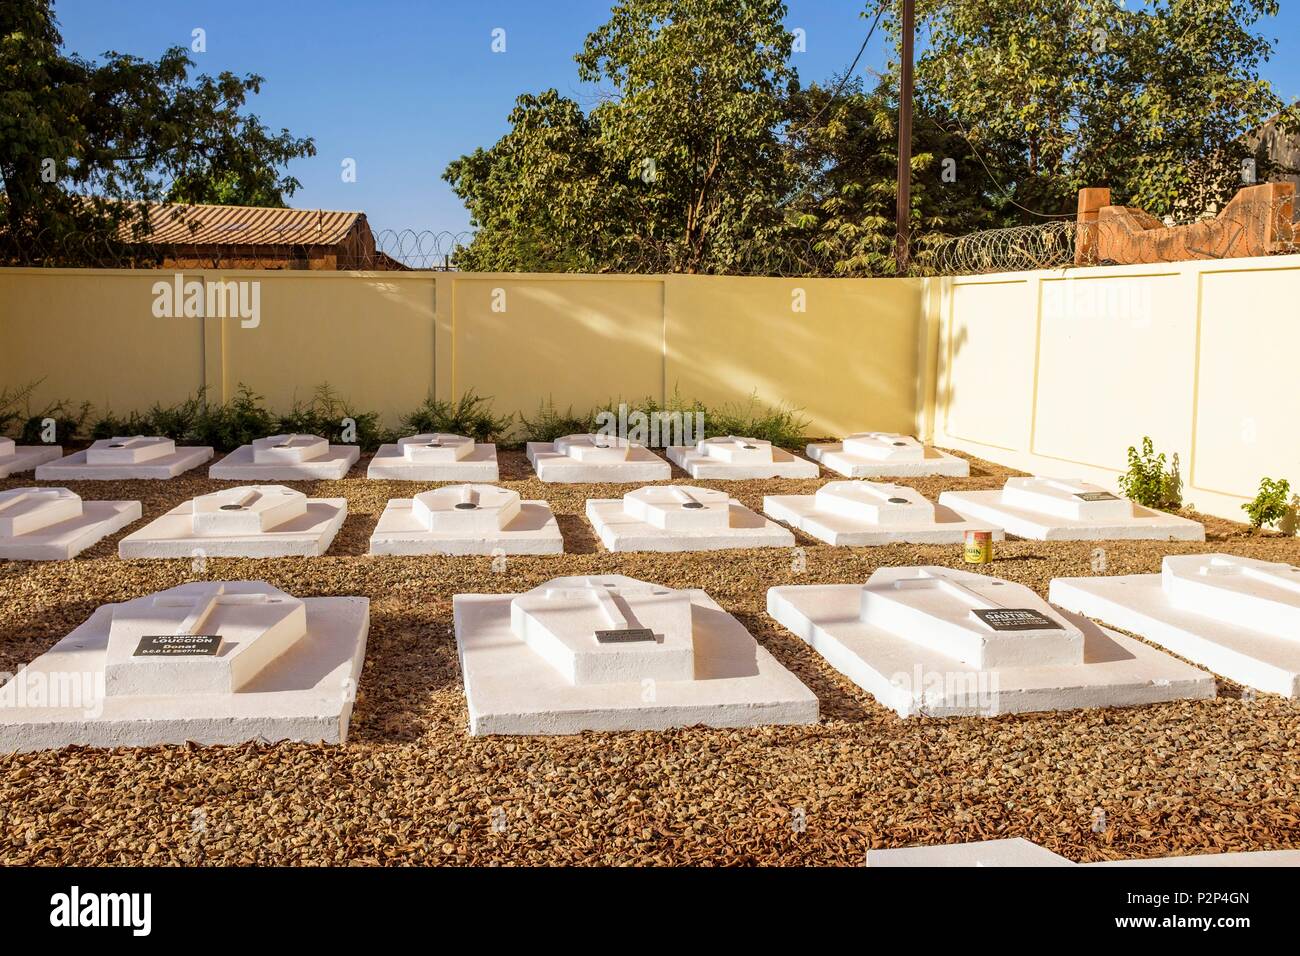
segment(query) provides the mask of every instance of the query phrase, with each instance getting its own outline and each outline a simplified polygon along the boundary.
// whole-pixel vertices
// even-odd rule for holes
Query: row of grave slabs
[[[1300,568],[1219,554],[1167,556],[1160,574],[1055,580],[1047,601],[1023,585],[978,573],[934,566],[880,568],[865,583],[774,587],[767,594],[767,612],[843,674],[903,717],[977,715],[1140,704],[1215,696],[1214,672],[1261,690],[1295,697],[1300,691]],[[357,597],[299,598],[261,582],[195,582],[102,608],[0,689],[0,751],[264,739],[343,743],[365,653],[369,602]],[[455,595],[452,610],[472,734],[538,734],[817,722],[818,699],[703,590],[666,587],[620,575],[559,577],[521,594]],[[935,504],[906,486],[869,480],[889,471],[892,454],[911,476],[967,463],[902,437],[872,434],[809,449],[809,457],[840,472],[876,468],[870,476],[830,482],[808,496],[768,496],[760,516],[719,490],[677,485],[637,487],[620,499],[590,499],[586,515],[609,550],[696,550],[793,545],[792,527],[835,545],[958,540],[970,527],[1040,539],[1205,539],[1200,524],[1144,509],[1101,488],[1069,480],[1013,478],[999,491],[944,493]],[[389,502],[370,542],[374,553],[492,553],[506,539],[522,553],[558,553],[564,546],[548,506],[494,485],[495,449],[457,436],[415,436],[376,455],[370,469],[474,467],[456,485]],[[254,556],[322,553],[347,512],[344,499],[313,499],[278,484],[251,484],[199,496],[121,540],[122,556],[187,557],[196,539]],[[0,540],[79,533],[100,522],[108,535],[140,518],[139,502],[86,502],[65,488],[10,489],[0,497]],[[608,481],[611,467],[633,484],[667,478],[668,463],[641,446],[586,434],[528,448],[528,458],[543,480]],[[309,436],[277,436],[241,449],[212,467],[213,477],[256,482],[306,478],[305,467],[349,470],[356,450]],[[751,439],[727,437],[668,452],[673,461],[696,478],[790,473],[815,477],[817,464]],[[85,452],[36,464],[80,481],[94,468],[184,470],[208,460],[212,452],[141,437],[98,442]],[[68,673],[92,674],[93,695],[69,708],[31,694]]]

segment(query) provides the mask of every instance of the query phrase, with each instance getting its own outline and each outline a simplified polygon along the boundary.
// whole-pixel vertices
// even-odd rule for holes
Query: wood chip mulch
[[[835,549],[800,535],[806,570],[784,549],[676,555],[603,552],[582,515],[585,497],[620,497],[628,486],[548,486],[535,480],[521,452],[502,452],[503,484],[554,506],[570,554],[510,559],[505,572],[493,572],[490,558],[367,557],[368,537],[388,497],[406,497],[436,485],[364,480],[365,458],[346,480],[296,484],[315,496],[347,496],[350,514],[329,555],[307,559],[209,559],[203,578],[265,580],[298,596],[363,595],[372,601],[368,655],[346,746],[292,744],[62,751],[0,756],[0,864],[322,865],[753,864],[862,865],[868,849],[1020,836],[1077,861],[1300,847],[1300,703],[1220,681],[1218,700],[980,719],[899,719],[837,673],[764,613],[765,589],[777,584],[863,581],[880,565],[961,565],[959,545]],[[702,587],[819,696],[823,718],[816,726],[518,738],[470,738],[452,630],[451,595],[460,592],[519,592],[560,574],[622,573],[668,585]],[[46,650],[102,604],[136,597],[198,577],[188,560],[120,561],[116,542],[142,521],[66,563],[0,562],[0,672],[11,672]],[[1207,524],[1209,543],[1106,542],[1106,574],[1155,572],[1164,554],[1216,550],[1300,564],[1300,539],[1249,535],[1242,525],[1197,515]],[[1007,541],[988,571],[1045,593],[1051,577],[1091,574],[1096,544]],[[227,486],[205,480],[206,468],[169,482],[73,482],[86,498],[143,500],[145,521],[197,494]],[[944,489],[996,488],[1013,472],[972,458],[971,478],[909,481],[932,499]],[[725,489],[757,510],[765,493],[811,493],[830,473],[817,481],[697,482]],[[0,481],[0,489],[30,484],[30,476]]]

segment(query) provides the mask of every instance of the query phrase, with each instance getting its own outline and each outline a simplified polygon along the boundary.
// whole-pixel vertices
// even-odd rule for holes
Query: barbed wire
[[[1158,263],[1235,258],[1245,255],[1276,255],[1300,253],[1300,212],[1293,197],[1285,197],[1267,202],[1252,201],[1232,204],[1230,215],[1178,221],[1158,221],[1143,213],[1135,213],[1132,220],[1113,220],[1081,224],[1074,221],[1058,221],[979,232],[943,240],[932,247],[929,269],[936,275],[953,276],[1134,263]]]
[[[1293,199],[1284,197],[1270,202],[1234,203],[1231,215],[1182,222],[1201,227],[1193,231],[1164,229],[1170,224],[1137,212],[1137,220],[1083,224],[1067,220],[984,231],[917,245],[914,274],[952,276],[1113,264],[1119,262],[1164,262],[1300,252],[1300,210]],[[0,233],[0,266],[150,269],[199,269],[409,271],[459,271],[476,258],[465,254],[475,237],[474,231],[387,229],[373,232],[373,241],[344,241],[335,246],[127,241],[102,233],[43,233],[19,239]],[[755,244],[732,256],[715,256],[703,267],[686,262],[680,245],[635,242],[600,257],[606,261],[597,268],[579,260],[568,269],[540,266],[535,270],[586,273],[675,274],[688,273],[795,278],[888,274],[888,252],[869,260],[857,249],[846,249],[821,237],[785,237]]]
[[[148,269],[184,268],[277,270],[282,269],[384,271],[428,270],[443,271],[455,269],[456,253],[472,241],[473,231],[397,229],[375,231],[372,243],[350,239],[333,246],[305,244],[241,244],[237,242],[205,242],[126,240],[105,232],[57,232],[50,230],[20,238],[0,234],[0,266]]]

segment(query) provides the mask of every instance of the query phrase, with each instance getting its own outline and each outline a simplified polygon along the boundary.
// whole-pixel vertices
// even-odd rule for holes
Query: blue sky
[[[518,93],[554,87],[587,103],[590,93],[577,82],[574,58],[588,32],[607,19],[610,0],[243,0],[54,0],[66,48],[90,58],[111,50],[154,58],[170,45],[190,45],[194,28],[206,31],[206,52],[193,54],[200,72],[257,72],[267,80],[251,107],[269,126],[315,137],[319,154],[289,167],[304,185],[290,201],[293,206],[366,211],[375,229],[461,230],[469,224],[466,212],[440,175],[449,161],[479,145],[490,145],[507,130],[506,118]],[[848,66],[867,32],[863,0],[788,0],[787,27],[805,30],[808,50],[793,57],[802,81],[822,80]],[[1300,65],[1293,39],[1283,39],[1264,74],[1287,101],[1300,96]],[[1275,38],[1300,38],[1300,0],[1287,0],[1281,15],[1265,24],[1264,33]],[[858,68],[882,68],[888,56],[879,30]],[[357,182],[342,182],[340,163],[348,158],[356,160]],[[505,29],[506,52],[492,53],[492,30]]]

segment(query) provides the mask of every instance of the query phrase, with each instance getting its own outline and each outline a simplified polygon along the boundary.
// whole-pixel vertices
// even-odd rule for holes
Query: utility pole
[[[896,257],[898,273],[903,275],[909,266],[911,183],[910,164],[912,152],[912,139],[913,125],[912,108],[914,80],[913,73],[915,23],[914,0],[902,0],[902,44],[899,101],[899,115],[898,180],[896,216]]]

